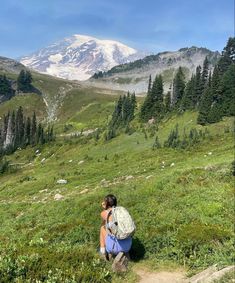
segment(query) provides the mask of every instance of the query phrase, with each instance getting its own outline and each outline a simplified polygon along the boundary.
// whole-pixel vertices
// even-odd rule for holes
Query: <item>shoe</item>
[[[125,254],[124,252],[119,252],[117,256],[116,256],[112,265],[112,267],[113,271],[118,273],[125,272],[127,271],[128,259]]]

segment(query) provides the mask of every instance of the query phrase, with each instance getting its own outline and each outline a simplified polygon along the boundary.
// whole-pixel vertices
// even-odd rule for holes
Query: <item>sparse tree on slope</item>
[[[181,101],[183,97],[185,86],[185,77],[183,71],[181,67],[180,66],[174,78],[173,83],[173,90],[172,103],[173,107],[177,107]]]

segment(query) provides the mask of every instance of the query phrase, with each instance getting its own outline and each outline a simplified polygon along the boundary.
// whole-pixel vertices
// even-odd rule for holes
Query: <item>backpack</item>
[[[121,206],[116,206],[118,207],[113,207],[108,214],[106,223],[108,229],[110,233],[118,239],[121,240],[125,239],[131,236],[133,236],[134,233],[136,228],[133,220],[129,213],[125,208]],[[109,222],[108,219],[109,218],[112,213],[112,222]]]

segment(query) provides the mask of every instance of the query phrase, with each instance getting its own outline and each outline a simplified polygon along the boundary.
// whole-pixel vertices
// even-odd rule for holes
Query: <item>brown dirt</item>
[[[135,271],[137,275],[138,275],[140,279],[139,279],[138,283],[211,283],[215,281],[213,280],[218,280],[224,275],[228,272],[234,271],[234,275],[235,273],[235,266],[229,266],[219,270],[216,265],[214,265],[199,273],[190,278],[186,278],[186,276],[183,271],[171,271],[173,272],[168,271],[150,272],[150,271],[143,269],[136,269]]]
[[[183,283],[187,282],[186,279],[185,275],[183,272],[179,271],[167,272],[169,271],[150,272],[146,270],[140,269],[139,269],[135,271],[136,273],[140,278],[141,279],[137,282],[140,283]]]

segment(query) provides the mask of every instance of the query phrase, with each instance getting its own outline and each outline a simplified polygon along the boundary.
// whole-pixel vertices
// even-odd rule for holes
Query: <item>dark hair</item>
[[[117,206],[117,199],[114,195],[110,194],[106,196],[105,195],[104,202],[105,200],[105,205],[106,205],[105,209],[112,208],[113,206]]]

